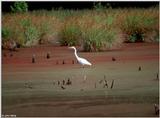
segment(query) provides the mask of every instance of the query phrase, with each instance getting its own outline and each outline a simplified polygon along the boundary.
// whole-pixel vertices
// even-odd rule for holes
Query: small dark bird
[[[58,64],[58,59],[56,62],[57,66]]]
[[[35,63],[35,54],[33,54],[32,57],[32,63]]]
[[[116,61],[117,60],[113,57],[112,56],[112,61]]]
[[[67,89],[65,87],[61,86],[62,89]]]
[[[50,53],[48,51],[47,53],[47,59],[51,58],[50,57]]]
[[[138,70],[141,71],[141,66],[139,66]]]

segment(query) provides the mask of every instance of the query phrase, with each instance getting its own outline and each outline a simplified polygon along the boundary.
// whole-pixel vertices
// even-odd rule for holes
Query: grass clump
[[[123,24],[124,26],[124,30],[128,36],[128,41],[131,42],[143,41],[144,40],[144,36],[145,30],[142,26],[142,21],[143,23],[142,19],[143,20],[141,16],[130,16],[126,17],[125,21],[127,21]]]
[[[79,24],[81,28],[82,36],[82,46],[84,51],[98,51],[115,48],[123,42],[122,40],[122,36],[120,36],[120,29],[116,27],[113,28],[114,24],[115,18],[113,15],[109,14],[100,13],[96,11],[89,14],[84,15],[81,19],[81,22]]]
[[[46,42],[46,38],[47,40],[48,38],[51,33],[50,30],[51,32],[50,28],[51,29],[50,23],[46,22],[48,23],[44,22],[40,24],[38,30],[39,28],[39,34],[40,32],[39,36],[40,34],[39,43],[40,44],[42,44]]]
[[[85,32],[84,31],[82,36],[83,38],[83,47],[84,51],[99,51],[100,49],[103,45],[104,40],[106,37],[107,36],[106,33],[103,33],[107,30],[103,29],[99,29],[91,28]]]
[[[11,34],[11,30],[9,28],[5,27],[3,27],[2,30],[2,38],[5,40],[9,39]]]
[[[2,27],[2,48],[7,48],[8,47],[8,43],[11,39],[12,33],[10,29],[6,27]]]
[[[23,27],[23,32],[25,40],[25,45],[28,46],[34,45],[38,43],[37,42],[39,38],[39,32],[37,28],[33,25],[29,19],[24,19],[21,21],[22,29]]]
[[[102,28],[92,28],[88,29],[85,33],[84,31],[82,36],[83,40],[83,47],[84,51],[99,51],[103,50],[110,49],[118,43],[117,41],[116,43],[117,38],[119,40],[118,38],[121,38],[119,37],[118,36],[118,32],[115,31],[117,30],[107,30],[107,28],[100,27]]]
[[[127,15],[124,19],[124,23],[122,23],[121,27],[123,31],[127,36],[126,38],[128,42],[145,42],[143,41],[147,42],[148,37],[148,33],[153,32],[151,31],[156,31],[156,24],[158,24],[157,22],[157,18],[155,18],[156,14],[155,16],[151,16],[153,15],[149,13],[145,13],[148,12],[144,10],[143,13],[137,13],[136,15],[136,11],[139,12],[136,10],[134,11],[133,11]],[[152,35],[151,33],[152,37],[154,37],[153,34]]]
[[[159,11],[157,7],[147,8],[113,8],[109,6],[104,6],[99,3],[96,3],[93,9],[74,10],[62,9],[63,8],[55,9],[50,10],[52,11],[43,10],[28,12],[20,12],[3,14],[2,21],[2,41],[10,40],[11,39],[23,46],[28,46],[41,44],[48,43],[55,43],[59,40],[61,45],[65,46],[78,45],[82,46],[85,51],[98,51],[115,48],[123,43],[123,38],[127,42],[159,42]]]
[[[60,40],[60,44],[64,46],[69,46],[78,45],[78,42],[81,36],[81,31],[79,27],[77,26],[79,25],[71,24],[65,24],[64,27],[63,26],[59,34]]]

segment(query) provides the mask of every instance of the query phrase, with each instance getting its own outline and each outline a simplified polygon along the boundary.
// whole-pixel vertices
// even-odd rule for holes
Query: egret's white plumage
[[[93,65],[88,61],[86,59],[79,57],[78,57],[76,48],[73,46],[68,48],[74,49],[74,53],[76,58],[78,62],[84,66],[85,65],[91,65],[89,66]]]

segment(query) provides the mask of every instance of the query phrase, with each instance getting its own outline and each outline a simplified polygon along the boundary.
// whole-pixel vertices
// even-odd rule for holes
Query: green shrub
[[[109,28],[110,27],[112,26],[114,21],[114,17],[110,15],[108,15],[108,17],[106,19],[106,26],[107,24]]]
[[[25,41],[24,41],[26,46],[34,45],[38,43],[38,40],[40,36],[40,34],[37,28],[33,25],[32,24],[30,20],[28,19],[24,19],[26,20],[22,20],[21,22],[23,29],[24,37]]]
[[[29,28],[28,26],[24,33],[26,41],[26,45],[29,45],[27,44],[32,45],[33,42],[37,42],[35,41],[38,40],[39,36],[39,33],[37,29],[35,29],[37,28],[33,26],[29,26]]]
[[[88,31],[84,32],[83,33],[82,38],[83,36],[83,47],[84,51],[95,51],[99,50],[102,45],[102,40],[104,35],[103,35],[101,30],[94,28],[90,29]]]
[[[127,16],[124,23],[122,24],[123,26],[123,28],[122,28],[124,32],[128,35],[128,41],[131,42],[143,42],[145,38],[145,35],[152,30],[153,30],[153,26],[155,23],[155,22],[154,18],[153,18],[146,16],[135,15],[133,16]]]
[[[12,12],[27,12],[28,10],[28,4],[24,1],[20,1],[22,2],[15,2],[13,6],[10,6]]]
[[[135,33],[134,33],[130,35],[129,36],[128,40],[130,40],[128,41],[134,43],[135,42],[143,42],[144,40],[144,34],[137,32]]]
[[[2,38],[4,39],[8,39],[9,38],[11,34],[11,30],[9,29],[10,28],[2,27]]]
[[[53,35],[53,31],[52,33],[50,29],[52,29],[50,25],[49,24],[49,23],[44,22],[40,24],[39,25],[39,29],[40,33],[39,31],[40,35],[39,33],[40,37],[39,42],[41,45],[44,41],[45,42],[46,39],[44,38],[48,38],[47,37],[51,32]]]
[[[6,45],[9,40],[11,40],[12,33],[10,29],[6,27],[2,27],[2,34],[1,32],[2,36],[2,48],[7,48],[7,45]]]
[[[62,29],[59,34],[60,40],[60,44],[64,46],[68,46],[77,45],[78,44],[78,40],[79,40],[81,36],[81,32],[79,27],[77,25],[71,24],[66,24]]]
[[[57,42],[57,40],[60,40],[61,45],[83,45],[85,51],[97,51],[108,48],[114,48],[116,44],[119,45],[122,43],[123,36],[126,36],[126,40],[130,42],[135,42],[139,41],[152,42],[159,41],[159,12],[158,8],[149,8],[145,9],[139,8],[124,8],[126,9],[119,8],[113,9],[109,6],[102,6],[101,4],[97,4],[94,9],[89,10],[89,9],[80,10],[54,9],[51,11],[41,10],[29,12],[21,14],[17,13],[15,14],[11,13],[3,14],[2,21],[2,38],[6,40],[7,39],[12,39],[24,46],[28,45],[32,45],[32,43],[36,43],[41,40],[45,43],[46,42]]]
[[[83,43],[83,47],[84,51],[99,51],[104,49],[108,49],[112,48],[113,44],[117,41],[115,40],[119,37],[116,35],[118,35],[116,31],[112,30],[106,30],[108,29],[103,27],[99,28],[96,28],[92,27],[94,28],[89,28],[89,29],[82,33]],[[120,36],[119,39],[117,40],[120,40]]]

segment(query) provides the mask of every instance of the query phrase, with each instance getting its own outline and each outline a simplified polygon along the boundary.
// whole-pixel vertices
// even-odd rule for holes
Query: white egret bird
[[[78,57],[76,48],[73,46],[68,48],[74,49],[75,52],[74,53],[76,58],[79,63],[83,65],[84,68],[84,65],[90,65],[91,67],[92,64],[90,62],[83,58],[79,57]]]

